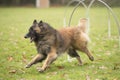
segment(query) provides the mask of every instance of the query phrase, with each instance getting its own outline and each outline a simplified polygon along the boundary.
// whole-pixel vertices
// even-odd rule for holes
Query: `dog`
[[[26,68],[30,68],[32,65],[42,61],[45,60],[42,67],[37,71],[42,72],[44,72],[49,65],[54,61],[56,60],[59,55],[61,55],[61,54],[66,52],[69,56],[74,57],[78,60],[80,66],[81,65],[83,64],[81,59],[78,53],[76,52],[79,51],[86,53],[90,60],[93,61],[94,59],[94,58],[91,53],[87,46],[89,39],[88,34],[87,36],[86,29],[85,22],[84,23],[77,26],[73,27],[68,27],[57,30],[55,29],[47,23],[42,21],[38,22],[36,21],[38,20],[34,20],[32,25],[29,29],[28,33],[25,36],[25,38],[30,38],[30,41],[35,43],[36,48],[38,53],[26,66]],[[82,21],[86,21],[88,20],[86,19],[82,19],[80,22],[82,23]]]

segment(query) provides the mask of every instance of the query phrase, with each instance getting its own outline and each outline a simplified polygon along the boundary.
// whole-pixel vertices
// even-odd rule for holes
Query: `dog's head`
[[[42,21],[41,20],[38,24],[37,20],[34,20],[32,25],[29,29],[28,33],[23,37],[26,38],[30,38],[30,40],[31,42],[35,40],[37,38],[38,34],[39,36],[45,34],[47,32],[47,28],[45,27],[47,27],[46,23],[45,23]]]

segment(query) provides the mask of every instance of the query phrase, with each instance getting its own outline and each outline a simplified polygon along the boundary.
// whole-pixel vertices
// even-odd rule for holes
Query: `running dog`
[[[40,72],[41,72],[45,71],[48,66],[54,61],[56,60],[59,55],[65,52],[67,52],[68,55],[72,57],[75,57],[78,61],[80,65],[82,65],[82,61],[78,53],[76,52],[79,51],[86,53],[90,60],[93,61],[94,59],[94,58],[89,50],[87,46],[89,39],[89,38],[86,32],[86,25],[85,25],[87,21],[87,19],[81,19],[79,25],[77,26],[72,27],[68,27],[57,30],[52,27],[47,23],[42,21],[38,22],[35,20],[34,20],[32,25],[29,29],[29,31],[25,36],[25,38],[30,38],[30,41],[35,43],[35,45],[37,49],[38,54],[26,65],[26,68],[28,68],[32,66],[32,65],[42,61],[45,60],[43,65],[39,71]]]

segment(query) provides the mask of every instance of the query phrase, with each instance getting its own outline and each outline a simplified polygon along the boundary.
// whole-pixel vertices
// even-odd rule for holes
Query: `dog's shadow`
[[[61,64],[63,63],[57,64],[53,63],[51,66],[46,69],[47,70],[42,73],[47,74],[55,74],[63,72],[64,74],[64,72],[68,72],[71,71],[71,72],[79,70],[85,69],[94,63],[85,63],[82,65],[80,65],[76,62],[71,62],[73,63],[68,62],[65,64]]]

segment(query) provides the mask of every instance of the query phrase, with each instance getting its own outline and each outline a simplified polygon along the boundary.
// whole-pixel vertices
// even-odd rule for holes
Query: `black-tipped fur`
[[[91,54],[91,53],[88,48],[87,46],[88,40],[88,35],[81,29],[84,29],[84,25],[83,24],[82,28],[79,26],[72,28],[68,27],[70,28],[66,28],[59,30],[57,30],[50,26],[49,24],[42,21],[41,20],[38,24],[36,20],[35,21],[34,19],[33,24],[30,28],[28,33],[26,34],[25,38],[30,38],[31,42],[33,41],[35,43],[37,50],[38,54],[32,59],[26,67],[27,68],[28,68],[34,64],[39,63],[37,62],[42,62],[44,59],[45,61],[43,65],[39,71],[42,72],[55,60],[56,60],[58,56],[66,51],[68,51],[68,53],[71,57],[75,57],[78,61],[80,65],[82,65],[82,61],[76,50],[81,51],[87,54],[87,55],[92,62],[94,59],[94,58]]]

